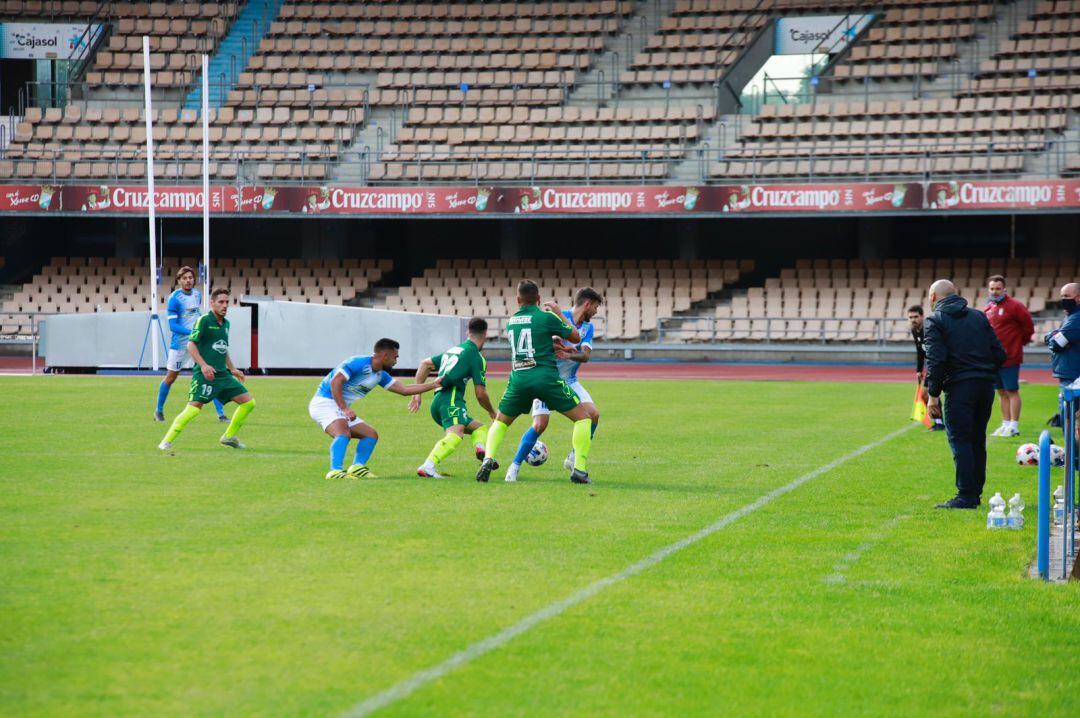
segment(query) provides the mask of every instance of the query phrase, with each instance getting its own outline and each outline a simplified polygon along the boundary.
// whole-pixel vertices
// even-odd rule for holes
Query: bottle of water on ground
[[[1007,525],[1009,529],[1016,530],[1021,530],[1024,526],[1024,519],[1023,512],[1025,505],[1019,493],[1017,493],[1008,501],[1009,511],[1007,518]]]
[[[989,500],[990,510],[987,516],[987,528],[992,529],[996,529],[1005,528],[1007,524],[1007,518],[1005,512],[1005,501],[999,491]]]
[[[1062,525],[1064,520],[1065,507],[1063,486],[1059,485],[1053,493],[1053,501],[1052,520],[1054,525]]]

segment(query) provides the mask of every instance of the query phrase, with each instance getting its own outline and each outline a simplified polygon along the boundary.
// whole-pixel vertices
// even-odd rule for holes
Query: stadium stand
[[[911,341],[904,316],[908,306],[925,304],[925,291],[936,278],[951,277],[970,304],[982,308],[986,299],[985,284],[987,277],[1000,273],[1007,277],[1010,293],[1036,315],[1050,308],[1063,284],[1076,280],[1080,267],[1075,260],[1032,258],[1005,260],[976,258],[935,260],[897,259],[875,260],[799,260],[794,267],[782,270],[779,277],[767,278],[763,286],[751,287],[715,308],[715,318],[688,319],[663,334],[669,341],[883,341],[896,342]],[[1036,318],[1036,336],[1059,324],[1060,317]]]
[[[0,308],[0,313],[7,315],[17,312],[89,312],[144,311],[149,290],[149,269],[144,259],[135,258],[55,257]],[[214,285],[231,288],[233,305],[238,304],[242,295],[247,295],[310,303],[339,305],[364,292],[393,268],[391,260],[357,259],[322,260],[222,258],[214,268]],[[166,258],[163,263],[158,291],[161,308],[174,288],[173,277],[180,266],[198,267],[198,261],[193,258]],[[5,316],[3,324],[7,327],[19,325],[16,317]]]
[[[379,307],[391,310],[504,318],[516,311],[513,302],[514,287],[520,278],[527,276],[540,283],[542,297],[553,298],[568,307],[576,288],[592,285],[604,294],[605,302],[600,314],[598,334],[608,339],[634,339],[657,328],[657,318],[691,310],[692,303],[705,300],[710,293],[720,292],[727,283],[738,282],[741,275],[754,269],[754,262],[746,260],[717,260],[693,263],[677,260],[584,260],[555,259],[524,261],[488,260],[442,260],[393,294],[389,295]],[[493,337],[503,334],[501,322],[494,322],[489,331]]]
[[[201,130],[192,107],[199,55],[241,42],[245,49],[220,58],[228,70],[214,74],[212,121],[213,175],[217,180],[297,182],[351,180],[379,183],[612,181],[637,182],[698,174],[694,181],[758,178],[819,178],[1019,175],[1063,138],[1080,103],[1080,9],[1075,2],[1048,0],[1013,4],[949,0],[882,0],[878,19],[826,73],[838,90],[817,94],[812,102],[765,105],[758,115],[740,115],[729,137],[731,119],[716,115],[715,85],[758,31],[776,14],[867,10],[869,4],[852,0],[684,0],[657,4],[624,0],[572,0],[568,2],[329,2],[325,0],[287,0],[263,28],[237,20],[253,3],[0,2],[0,16],[88,19],[104,5],[111,32],[92,61],[80,94],[65,107],[27,107],[0,162],[0,174],[44,181],[116,181],[145,178],[143,119],[139,93],[141,34],[152,36],[154,83],[164,91],[153,118],[162,181],[189,182],[199,174]],[[627,57],[610,97],[577,95],[603,71],[614,73],[620,51]],[[1073,173],[1077,161],[1070,152],[1059,166]],[[961,57],[973,72],[957,74]],[[912,79],[936,80],[909,88]],[[278,3],[262,3],[264,15]]]

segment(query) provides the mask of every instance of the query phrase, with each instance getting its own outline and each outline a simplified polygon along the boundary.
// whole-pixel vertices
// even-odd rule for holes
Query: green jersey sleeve
[[[204,314],[197,319],[193,327],[189,336],[189,341],[198,344],[203,333],[207,314]]]
[[[430,357],[430,360],[433,364],[436,375],[440,369],[442,363],[443,355],[439,354],[440,355],[434,355]]]
[[[574,330],[563,318],[554,312],[546,311],[543,313],[552,325],[552,335],[565,339],[569,337]]]
[[[486,386],[486,360],[478,350],[475,355],[472,377],[473,382],[477,386]]]

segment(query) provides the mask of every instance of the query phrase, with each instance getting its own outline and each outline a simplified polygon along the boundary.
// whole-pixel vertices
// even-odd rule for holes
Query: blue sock
[[[523,463],[533,448],[540,435],[532,426],[523,435],[516,454],[513,461],[514,465]]]
[[[342,470],[345,458],[347,448],[350,438],[346,435],[339,435],[334,438],[330,446],[330,466],[331,470]]]
[[[214,398],[213,403],[219,416],[224,416],[225,414],[223,405],[220,400]]]
[[[598,427],[598,418],[597,420],[592,422],[591,425],[591,437],[594,437],[597,429]]]
[[[171,388],[171,385],[162,381],[159,388],[157,403],[157,412],[163,412],[166,401]]]
[[[354,463],[366,465],[374,451],[377,442],[376,438],[365,437],[358,440],[356,450]]]

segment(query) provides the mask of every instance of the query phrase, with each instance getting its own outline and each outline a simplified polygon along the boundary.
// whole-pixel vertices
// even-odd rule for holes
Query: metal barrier
[[[1062,504],[1058,506],[1056,496],[1051,493],[1051,439],[1049,430],[1040,434],[1037,545],[1037,570],[1040,578],[1047,580],[1053,578],[1069,579],[1070,565],[1077,557],[1077,518],[1080,514],[1078,483],[1080,464],[1077,454],[1077,413],[1080,409],[1080,380],[1062,388],[1059,407],[1063,430],[1065,454]],[[1059,557],[1061,561],[1060,568],[1051,565],[1051,523],[1061,526]]]
[[[36,374],[36,368],[40,338],[40,325],[43,318],[53,315],[55,313],[31,312],[5,312],[0,315],[0,345],[31,345],[32,367],[31,374]]]
[[[861,343],[880,347],[890,342],[911,341],[906,319],[887,317],[789,317],[749,316],[729,317],[707,316],[657,317],[656,343],[710,342],[752,342],[756,343],[795,342],[826,344],[830,342]],[[731,323],[731,328],[720,328],[720,322]],[[898,324],[904,336],[899,338]]]

